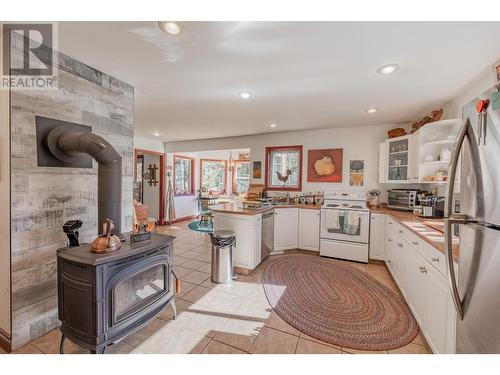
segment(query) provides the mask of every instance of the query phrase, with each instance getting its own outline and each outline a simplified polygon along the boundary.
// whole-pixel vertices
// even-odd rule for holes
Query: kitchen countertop
[[[436,228],[444,228],[444,219],[439,219],[419,218],[411,212],[401,211],[385,208],[387,207],[380,207],[375,209],[370,209],[370,212],[383,213],[391,217],[404,227],[421,238],[439,251],[445,254],[444,235],[442,231]],[[453,244],[452,248],[454,261],[458,262],[459,246],[459,241],[458,237],[453,237]]]
[[[285,202],[274,205],[256,208],[244,208],[241,202],[236,202],[232,203],[226,203],[209,206],[213,212],[226,213],[238,214],[249,215],[254,215],[258,214],[277,208],[293,208],[314,209],[319,210],[321,206],[313,204],[298,204],[292,203],[288,204],[284,203]]]

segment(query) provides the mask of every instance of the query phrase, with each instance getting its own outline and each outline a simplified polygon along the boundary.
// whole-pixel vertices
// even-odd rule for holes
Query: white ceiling
[[[180,36],[170,36],[161,32],[155,22],[60,22],[59,27],[59,48],[62,52],[135,86],[135,128],[138,135],[155,138],[151,133],[158,131],[164,141],[209,138],[292,130],[367,125],[410,121],[451,99],[463,87],[500,58],[500,23],[348,22],[185,22]],[[385,63],[397,62],[402,66],[396,73],[386,76],[376,75],[376,69]],[[244,101],[236,94],[245,88],[255,93],[251,100]],[[373,116],[364,111],[372,106],[381,110]],[[268,127],[271,121],[279,125],[274,130]]]

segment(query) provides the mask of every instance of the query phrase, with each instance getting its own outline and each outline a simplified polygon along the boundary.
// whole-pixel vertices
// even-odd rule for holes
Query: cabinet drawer
[[[389,233],[391,232],[396,233],[397,231],[397,227],[399,224],[392,218],[388,216],[387,215],[386,224],[386,232]]]
[[[405,236],[405,239],[408,244],[419,252],[424,258],[428,259],[429,255],[429,245],[422,239],[409,231],[408,230]]]
[[[429,263],[437,269],[441,274],[446,275],[446,273],[447,275],[445,254],[442,253],[433,247],[429,245],[429,251],[427,259],[428,259]]]

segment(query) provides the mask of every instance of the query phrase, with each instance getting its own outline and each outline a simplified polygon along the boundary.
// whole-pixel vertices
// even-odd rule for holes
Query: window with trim
[[[200,159],[200,186],[202,191],[206,191],[211,192],[222,194],[226,192],[226,182],[227,160]]]
[[[174,195],[194,195],[194,159],[187,157],[178,155],[174,155],[174,170],[173,174],[174,186]]]
[[[247,160],[235,160],[233,168],[233,193],[243,193],[247,192],[249,186],[250,176],[250,162]]]
[[[279,190],[300,191],[302,187],[302,146],[282,146],[278,147],[266,147],[266,175],[265,181],[267,190]]]

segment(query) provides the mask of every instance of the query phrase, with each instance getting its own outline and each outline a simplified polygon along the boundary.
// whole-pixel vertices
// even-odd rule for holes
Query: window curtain
[[[172,224],[175,220],[175,212],[174,193],[172,183],[172,174],[171,172],[167,172],[167,190],[165,195],[166,203],[165,205],[166,209],[166,220],[168,224]]]

